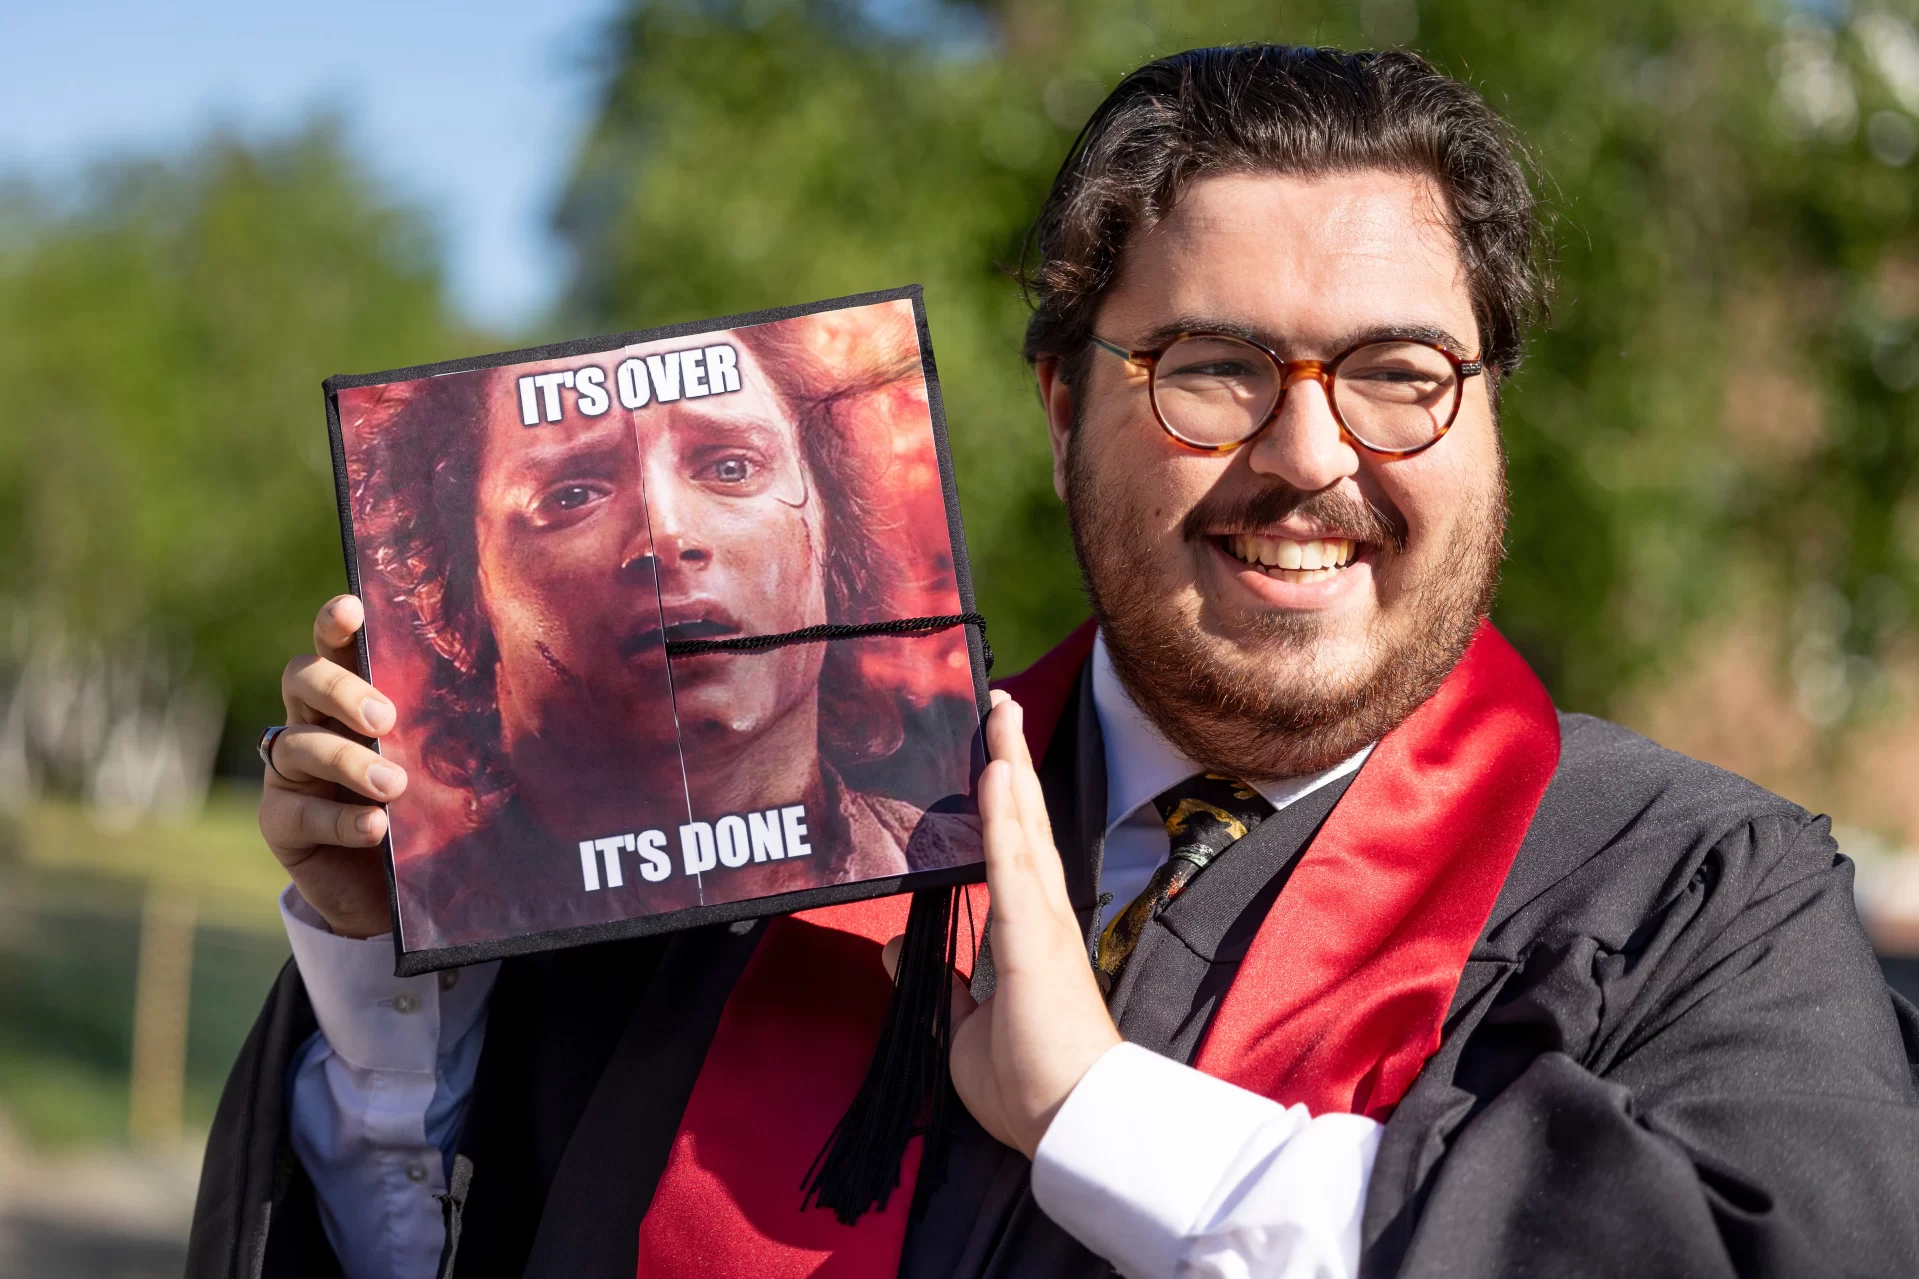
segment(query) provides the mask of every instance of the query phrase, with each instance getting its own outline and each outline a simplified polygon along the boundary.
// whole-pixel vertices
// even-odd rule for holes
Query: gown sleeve
[[[271,991],[230,1072],[209,1132],[190,1232],[185,1274],[203,1279],[340,1279],[341,1271],[324,1233],[311,1184],[287,1140],[287,1072],[294,1059],[317,1031],[317,1022],[296,964],[290,958]]]
[[[1851,864],[1839,856],[1824,819],[1774,814],[1737,826],[1673,874],[1659,905],[1615,944],[1543,934],[1532,939],[1451,1071],[1393,1117],[1377,1171],[1362,1274],[1410,1276],[1584,1274],[1655,1276],[1919,1274],[1919,1105],[1914,1085],[1919,1043],[1911,1008],[1889,993],[1855,914]]]

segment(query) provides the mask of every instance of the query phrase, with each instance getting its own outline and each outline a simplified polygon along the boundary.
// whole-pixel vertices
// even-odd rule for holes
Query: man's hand
[[[951,1074],[957,1093],[978,1122],[998,1140],[1032,1157],[1059,1107],[1095,1061],[1120,1040],[1093,977],[1083,937],[1067,896],[1061,862],[1054,844],[1040,786],[1023,734],[1023,711],[1006,693],[996,691],[985,732],[991,761],[980,776],[978,796],[992,906],[991,942],[996,978],[995,995],[978,1006],[956,982]],[[889,969],[897,963],[898,938],[885,951]]]
[[[288,727],[273,744],[273,768],[267,770],[258,818],[262,835],[303,896],[338,935],[364,939],[390,929],[385,874],[379,857],[371,851],[387,833],[387,813],[366,799],[388,801],[403,793],[407,783],[405,771],[347,735],[376,738],[393,730],[397,720],[394,704],[351,671],[352,639],[365,620],[359,599],[345,594],[324,604],[315,621],[315,655],[297,656],[286,666],[281,683]]]

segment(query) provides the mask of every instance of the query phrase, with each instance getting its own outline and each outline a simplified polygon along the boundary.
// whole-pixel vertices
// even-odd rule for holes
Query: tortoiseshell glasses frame
[[[1252,441],[1276,419],[1291,387],[1303,378],[1319,382],[1344,440],[1370,453],[1389,459],[1408,457],[1424,451],[1444,437],[1456,420],[1463,399],[1464,381],[1485,371],[1482,359],[1463,359],[1436,342],[1418,338],[1369,338],[1328,359],[1286,360],[1262,344],[1237,335],[1203,331],[1180,332],[1155,349],[1131,349],[1091,334],[1093,344],[1147,373],[1149,397],[1162,430],[1184,447],[1212,454],[1227,454]],[[1272,402],[1244,433],[1226,441],[1198,439],[1181,430],[1170,418],[1160,399],[1160,368],[1163,357],[1181,343],[1206,339],[1245,348],[1270,365]],[[1414,415],[1407,408],[1425,416],[1428,438],[1406,446],[1370,442],[1351,424],[1341,406],[1341,387],[1351,387],[1351,379],[1340,381],[1340,369],[1361,352],[1410,347],[1442,356],[1451,374],[1450,384],[1440,390],[1451,399],[1442,416],[1414,403],[1388,406],[1410,422]],[[1406,377],[1380,380],[1380,385],[1407,385]]]

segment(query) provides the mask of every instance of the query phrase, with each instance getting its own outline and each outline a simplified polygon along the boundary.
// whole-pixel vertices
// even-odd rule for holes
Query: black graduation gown
[[[1466,964],[1437,1052],[1386,1124],[1365,1207],[1363,1272],[1369,1275],[1716,1274],[1919,1274],[1919,1015],[1888,992],[1852,906],[1851,873],[1822,820],[1742,780],[1591,717],[1563,715],[1560,762],[1485,930]],[[450,1239],[444,1272],[462,1277],[632,1275],[638,1230],[725,1001],[763,928],[745,923],[506,961],[493,997],[482,1058],[445,1208]],[[286,1069],[315,1024],[296,970],[288,965],[242,1051],[215,1118],[190,1245],[189,1275],[288,1277],[337,1274],[306,1178],[285,1139]],[[1344,786],[1333,785],[1282,811],[1203,875],[1149,926],[1112,1001],[1126,1038],[1189,1061],[1269,904]],[[960,1116],[945,1176],[922,1186],[900,1273],[923,1277],[1105,1275],[1109,1268],[1048,1220],[1029,1195],[1028,1163]],[[1074,902],[1092,932],[1105,805],[1102,747],[1084,676],[1040,767]],[[991,988],[990,941],[975,986]]]

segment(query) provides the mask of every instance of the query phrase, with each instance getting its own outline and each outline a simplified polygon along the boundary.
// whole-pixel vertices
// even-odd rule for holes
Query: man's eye
[[[746,459],[738,457],[732,457],[719,460],[713,464],[712,471],[713,478],[719,482],[727,484],[737,484],[745,482],[750,476],[752,468]]]
[[[536,523],[543,525],[559,523],[572,514],[581,512],[608,496],[604,486],[587,483],[566,483],[554,487],[541,494],[533,504],[532,515]]]

